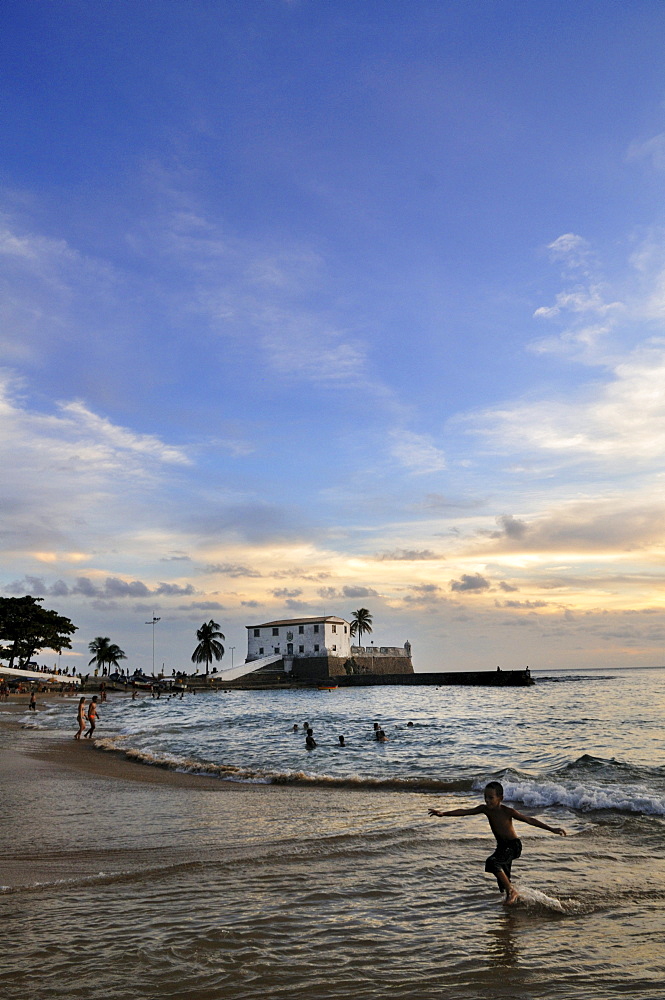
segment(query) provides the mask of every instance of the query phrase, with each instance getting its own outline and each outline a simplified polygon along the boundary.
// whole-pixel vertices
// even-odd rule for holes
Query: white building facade
[[[351,654],[350,623],[342,618],[333,616],[273,621],[257,625],[247,626],[248,634],[248,646],[246,662],[277,654],[287,657],[306,657],[331,656],[349,658]]]

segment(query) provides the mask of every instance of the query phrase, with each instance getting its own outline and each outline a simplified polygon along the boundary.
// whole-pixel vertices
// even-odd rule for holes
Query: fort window
[[[274,636],[278,636],[279,634],[279,629],[277,628],[273,628],[272,631],[272,635]]]
[[[260,629],[256,628],[252,631],[254,632],[254,637],[260,637]]]
[[[314,623],[313,630],[314,633],[318,633],[319,631],[319,625]]]
[[[300,625],[298,629],[299,633],[300,634],[304,634],[304,626],[302,625]]]
[[[332,627],[332,633],[336,633],[337,629],[335,624],[333,624]]]
[[[304,653],[305,646],[301,645],[299,647],[299,653]]]
[[[314,646],[314,651],[317,652],[319,651],[319,646],[320,645],[316,644]]]

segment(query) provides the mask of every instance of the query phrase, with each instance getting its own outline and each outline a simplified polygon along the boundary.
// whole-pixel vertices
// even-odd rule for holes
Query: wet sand
[[[230,792],[232,788],[216,779],[180,772],[173,769],[141,764],[117,751],[107,752],[95,746],[94,740],[74,740],[76,703],[72,702],[72,738],[52,737],[45,738],[31,730],[26,729],[21,725],[29,699],[29,694],[12,695],[9,702],[3,704],[0,725],[5,731],[2,741],[3,751],[0,755],[0,782],[11,778],[16,767],[18,754],[52,765],[52,776],[55,780],[61,768],[109,780],[121,780],[176,787],[186,787],[219,792]],[[38,706],[63,702],[55,695],[38,695]],[[8,735],[8,731],[14,732],[13,738]]]

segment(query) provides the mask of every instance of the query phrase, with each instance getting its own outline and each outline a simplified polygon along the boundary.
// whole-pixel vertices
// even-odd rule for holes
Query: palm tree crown
[[[364,633],[372,634],[373,619],[371,614],[368,609],[361,608],[351,613],[353,616],[351,620],[350,633],[352,637],[357,635],[360,642]]]
[[[221,660],[225,652],[224,647],[218,640],[225,639],[224,635],[219,629],[219,624],[211,620],[204,624],[197,630],[196,635],[199,642],[193,653],[191,658],[194,663],[206,663],[206,676],[209,671],[209,665],[214,658],[217,662]]]
[[[93,655],[89,662],[89,666],[95,663],[102,668],[102,674],[107,673],[107,666],[110,670],[110,665],[119,666],[118,661],[127,658],[125,654],[117,644],[111,642],[109,637],[103,637],[99,636],[89,643],[89,650]]]

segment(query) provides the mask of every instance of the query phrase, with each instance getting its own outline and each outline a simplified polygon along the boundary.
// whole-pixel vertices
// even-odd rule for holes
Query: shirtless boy
[[[562,828],[554,828],[534,817],[527,816],[502,803],[504,792],[502,785],[496,780],[487,784],[484,790],[485,804],[466,809],[462,808],[443,812],[432,808],[428,810],[430,816],[446,817],[453,816],[486,815],[497,842],[496,851],[486,860],[485,871],[494,875],[501,892],[506,892],[506,905],[512,905],[518,900],[518,894],[510,880],[512,862],[521,855],[522,845],[515,832],[513,820],[518,820],[561,836],[566,836],[566,831]]]
[[[74,737],[75,739],[79,740],[85,728],[86,723],[85,708],[85,697],[81,697],[79,701],[77,713],[77,720],[79,728]]]

